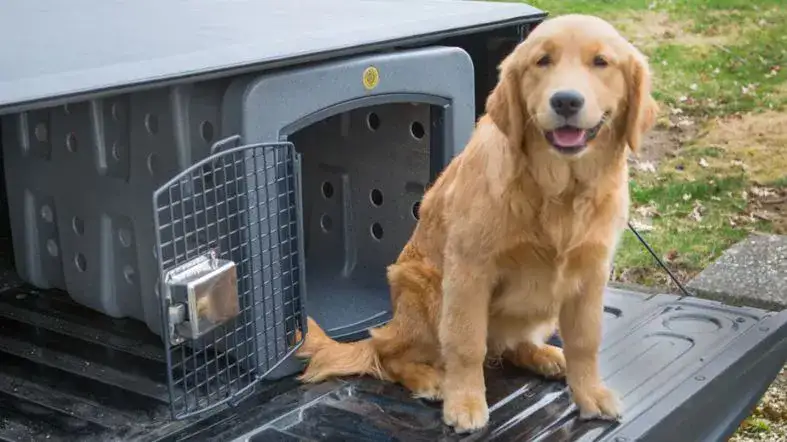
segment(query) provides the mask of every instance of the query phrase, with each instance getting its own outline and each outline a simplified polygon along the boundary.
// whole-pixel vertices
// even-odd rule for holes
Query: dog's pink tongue
[[[585,134],[585,130],[573,128],[561,128],[553,131],[553,137],[556,144],[561,147],[573,147],[582,145],[584,142]]]

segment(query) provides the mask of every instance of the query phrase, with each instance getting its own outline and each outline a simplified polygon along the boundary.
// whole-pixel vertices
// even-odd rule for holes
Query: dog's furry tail
[[[378,355],[371,338],[351,343],[340,343],[329,337],[317,324],[312,318],[308,317],[308,331],[303,343],[296,353],[299,358],[308,359],[307,367],[302,375],[298,379],[303,382],[310,383],[316,383],[332,377],[354,375],[369,375],[381,379],[385,379]]]

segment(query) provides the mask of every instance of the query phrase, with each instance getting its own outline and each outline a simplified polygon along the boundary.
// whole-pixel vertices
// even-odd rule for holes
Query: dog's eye
[[[597,55],[596,55],[593,60],[593,65],[597,67],[604,67],[608,66],[608,62],[603,56]]]
[[[537,65],[542,67],[550,65],[552,62],[551,57],[547,54],[538,59],[536,63]]]

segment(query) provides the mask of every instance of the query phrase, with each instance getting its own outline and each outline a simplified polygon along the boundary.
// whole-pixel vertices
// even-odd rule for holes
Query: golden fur
[[[583,418],[619,418],[617,398],[599,379],[597,356],[601,338],[602,296],[619,236],[625,225],[628,210],[627,147],[636,152],[643,134],[653,126],[657,107],[650,93],[650,73],[645,57],[603,20],[591,16],[567,15],[545,21],[501,63],[499,82],[488,98],[486,110],[465,149],[449,164],[423,198],[418,225],[397,260],[387,271],[394,313],[391,322],[370,332],[371,338],[356,343],[339,343],[329,338],[310,317],[308,333],[297,355],[310,360],[301,380],[314,383],[333,376],[366,374],[403,384],[419,397],[443,401],[443,420],[460,432],[478,430],[489,421],[482,366],[487,358],[501,358],[548,377],[565,377]],[[544,135],[559,126],[560,117],[549,110],[551,93],[568,88],[582,93],[586,103],[572,123],[585,128],[600,124],[600,130],[581,152],[570,155],[560,152]],[[544,342],[557,328],[564,342],[562,350]]]

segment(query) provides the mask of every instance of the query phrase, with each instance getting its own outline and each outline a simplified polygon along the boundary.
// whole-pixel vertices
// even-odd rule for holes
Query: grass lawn
[[[654,95],[663,107],[659,120],[639,156],[631,161],[632,222],[684,281],[695,275],[730,246],[753,232],[787,233],[787,4],[782,0],[524,0],[554,15],[575,12],[597,15],[607,19],[649,56],[654,75]],[[733,440],[787,440],[787,376],[782,374],[753,415],[746,420]],[[614,281],[668,287],[671,283],[631,233],[627,232],[615,258]]]

